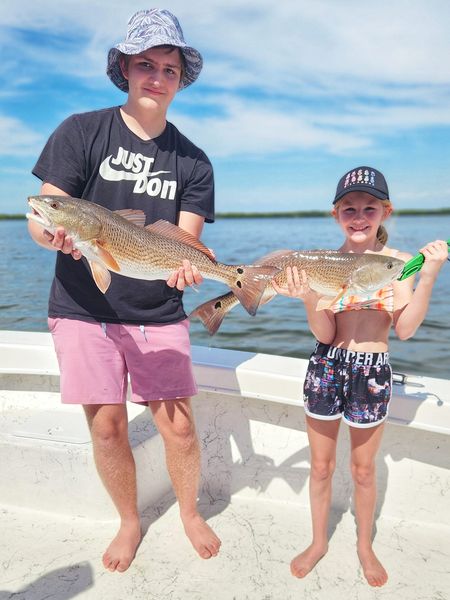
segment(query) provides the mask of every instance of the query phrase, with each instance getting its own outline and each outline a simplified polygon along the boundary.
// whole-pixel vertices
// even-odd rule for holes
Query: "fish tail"
[[[228,293],[208,301],[195,308],[189,316],[190,318],[195,317],[199,318],[212,337],[219,329],[226,314],[235,306],[239,303],[233,292],[228,292]]]
[[[232,290],[240,302],[251,316],[255,315],[267,285],[279,271],[278,267],[268,266],[250,266],[244,265],[236,268],[237,277],[229,284]]]

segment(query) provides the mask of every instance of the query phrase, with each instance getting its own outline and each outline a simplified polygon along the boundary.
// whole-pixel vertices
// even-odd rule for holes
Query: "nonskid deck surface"
[[[376,590],[367,586],[356,556],[354,518],[350,511],[343,514],[333,511],[330,524],[330,550],[309,576],[302,580],[295,579],[289,572],[289,561],[309,543],[310,527],[308,510],[291,503],[233,497],[229,503],[202,503],[202,512],[223,541],[220,556],[206,561],[199,558],[184,535],[177,508],[172,497],[146,510],[143,517],[145,534],[134,562],[126,573],[108,573],[101,565],[101,556],[115,532],[117,523],[57,516],[9,507],[0,508],[0,525],[3,539],[0,564],[0,598],[19,600],[68,600],[75,597],[90,600],[228,600],[341,600],[389,599],[404,600],[445,600],[450,589],[448,528],[379,517],[374,548],[390,574],[386,587]]]

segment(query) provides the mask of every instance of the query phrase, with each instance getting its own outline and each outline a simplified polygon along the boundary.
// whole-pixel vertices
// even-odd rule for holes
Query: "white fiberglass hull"
[[[0,470],[3,539],[8,541],[0,551],[0,577],[2,591],[21,593],[30,600],[52,593],[55,598],[117,599],[198,600],[287,600],[300,598],[374,598],[361,573],[355,551],[355,528],[352,506],[347,427],[343,424],[338,452],[330,527],[330,550],[311,575],[302,581],[289,575],[289,560],[309,544],[310,530],[308,487],[309,452],[300,393],[306,366],[305,360],[193,347],[195,371],[201,392],[193,401],[202,452],[202,486],[200,500],[202,511],[224,542],[220,556],[207,562],[199,559],[184,536],[165,467],[163,445],[145,409],[129,406],[129,431],[138,470],[139,498],[145,536],[132,567],[123,575],[104,573],[100,558],[117,528],[114,510],[96,475],[89,436],[80,407],[60,405],[58,390],[59,375],[50,335],[44,333],[0,332],[1,463]],[[405,385],[396,385],[391,409],[377,463],[378,495],[375,547],[390,575],[389,583],[377,592],[377,598],[402,600],[445,598],[450,588],[449,561],[450,517],[449,504],[450,476],[450,382],[432,378],[410,377]]]

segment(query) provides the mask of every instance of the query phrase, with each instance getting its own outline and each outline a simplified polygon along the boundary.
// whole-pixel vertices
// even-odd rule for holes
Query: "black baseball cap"
[[[335,197],[333,203],[334,204],[348,193],[355,191],[362,191],[368,193],[381,200],[389,199],[389,193],[386,181],[382,173],[375,169],[367,166],[362,166],[351,170],[344,175],[339,181],[337,187]]]

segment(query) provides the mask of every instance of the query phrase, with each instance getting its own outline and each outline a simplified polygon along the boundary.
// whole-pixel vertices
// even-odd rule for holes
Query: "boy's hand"
[[[53,234],[45,229],[43,233],[44,236],[56,250],[59,250],[65,254],[71,254],[74,259],[77,260],[81,259],[82,253],[78,249],[74,247],[73,242],[71,237],[66,235],[64,228],[57,228]]]
[[[425,261],[420,272],[421,278],[428,276],[434,278],[438,275],[439,271],[447,259],[448,257],[448,246],[446,241],[441,240],[437,240],[429,243],[419,251],[424,255]]]
[[[196,266],[191,264],[189,260],[183,260],[183,265],[176,271],[170,275],[166,282],[169,287],[175,287],[179,290],[182,291],[187,287],[198,285],[203,282],[203,278]]]

